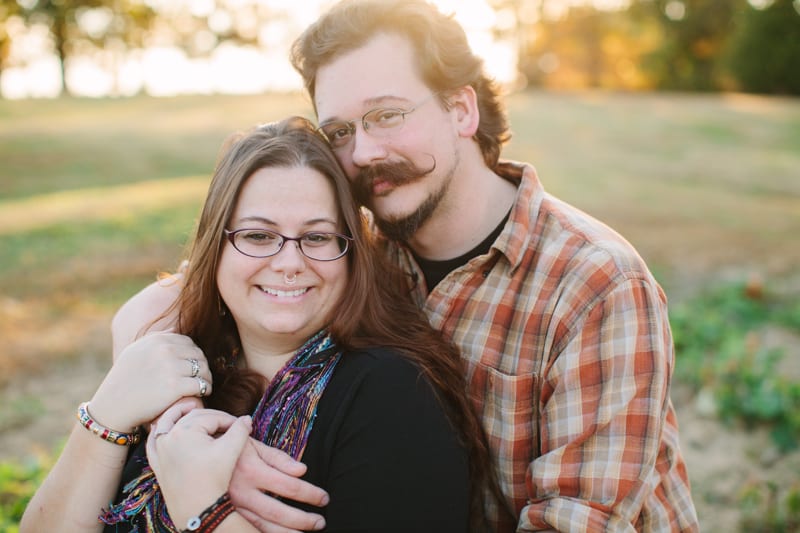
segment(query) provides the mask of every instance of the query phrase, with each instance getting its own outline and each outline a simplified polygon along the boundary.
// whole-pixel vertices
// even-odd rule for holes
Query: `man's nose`
[[[363,168],[369,166],[377,161],[383,160],[387,155],[385,139],[377,137],[363,127],[363,125],[358,125],[353,134],[351,159],[353,164],[358,167]]]

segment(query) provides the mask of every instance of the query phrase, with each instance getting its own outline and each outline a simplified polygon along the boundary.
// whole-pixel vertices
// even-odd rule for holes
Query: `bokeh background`
[[[800,0],[441,0],[434,3],[460,20],[488,69],[505,87],[513,134],[504,156],[534,163],[547,189],[616,228],[636,246],[668,293],[676,349],[673,395],[702,531],[800,532],[800,109]],[[14,532],[29,495],[48,471],[74,421],[75,406],[90,397],[110,365],[110,320],[118,306],[161,272],[176,268],[192,231],[220,145],[231,132],[291,114],[314,116],[287,59],[289,44],[332,1],[218,0],[0,0],[0,532]]]

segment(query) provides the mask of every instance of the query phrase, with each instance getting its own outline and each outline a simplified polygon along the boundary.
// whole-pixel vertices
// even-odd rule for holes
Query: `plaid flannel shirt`
[[[468,386],[487,433],[505,499],[502,506],[488,509],[495,531],[699,531],[698,524],[679,444],[677,422],[669,395],[674,356],[665,295],[634,248],[610,228],[545,192],[531,166],[502,162],[497,172],[518,185],[517,199],[507,223],[488,255],[479,256],[449,274],[428,295],[423,275],[407,248],[391,245],[390,254],[417,282],[413,293],[435,327],[454,340],[466,361]]]

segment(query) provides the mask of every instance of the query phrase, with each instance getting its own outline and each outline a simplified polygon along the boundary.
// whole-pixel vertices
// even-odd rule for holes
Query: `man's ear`
[[[474,136],[478,128],[480,117],[477,100],[477,95],[472,86],[465,86],[448,94],[447,99],[451,110],[455,112],[456,125],[460,136],[470,138]]]

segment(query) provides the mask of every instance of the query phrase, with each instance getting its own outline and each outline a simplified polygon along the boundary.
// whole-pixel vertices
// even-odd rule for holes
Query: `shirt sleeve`
[[[342,410],[342,422],[330,438],[334,439],[327,487],[331,500],[325,511],[328,532],[406,532],[410,531],[463,532],[468,528],[469,477],[467,457],[429,384],[416,367],[399,357],[382,358],[366,372]]]
[[[660,479],[656,470],[667,411],[671,406],[668,395],[673,360],[672,341],[663,293],[650,279],[626,279],[588,309],[582,321],[578,321],[546,371],[540,399],[541,425],[541,455],[530,463],[526,477],[529,501],[522,511],[518,527],[519,531],[634,531],[645,501],[656,489]]]

